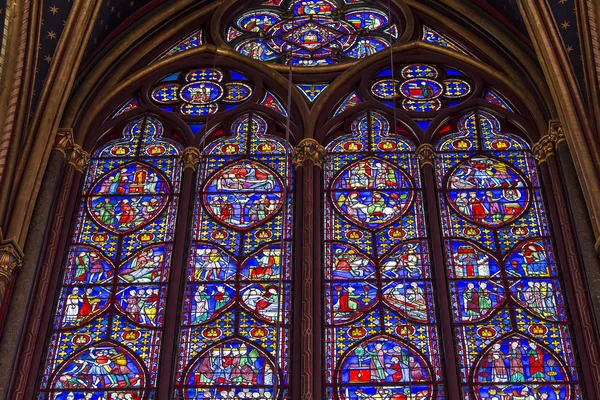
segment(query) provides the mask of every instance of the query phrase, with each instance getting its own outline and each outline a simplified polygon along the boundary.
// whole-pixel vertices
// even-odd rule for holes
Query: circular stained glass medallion
[[[405,81],[401,84],[400,89],[404,96],[410,99],[417,100],[430,100],[439,97],[443,92],[443,86],[434,80],[422,78],[416,78]]]
[[[349,220],[356,224],[367,228],[376,229],[389,224],[399,219],[409,207],[413,197],[411,180],[404,172],[386,161],[373,158],[358,161],[345,168],[333,183],[332,190],[333,203],[336,209]]]
[[[218,84],[208,81],[199,81],[197,82],[193,82],[185,86],[181,89],[180,96],[182,100],[190,104],[205,104],[217,101],[223,96],[223,88]]]
[[[459,215],[474,223],[491,227],[497,227],[508,224],[519,218],[525,211],[529,202],[529,191],[524,180],[513,168],[501,161],[487,157],[482,156],[472,158],[458,165],[454,172],[449,177],[447,194],[449,202]]]
[[[281,181],[279,177],[274,171],[262,164],[252,161],[240,161],[221,169],[209,180],[204,189],[205,203],[209,213],[217,220],[225,225],[240,228],[247,228],[257,226],[275,214],[281,207],[283,194]]]

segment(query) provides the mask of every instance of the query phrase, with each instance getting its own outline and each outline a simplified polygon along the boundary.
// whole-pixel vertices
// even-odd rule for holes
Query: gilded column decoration
[[[292,151],[292,161],[295,167],[298,168],[304,165],[306,161],[312,161],[313,164],[321,168],[323,163],[325,152],[324,147],[320,145],[317,141],[311,138],[307,138],[302,140]]]
[[[550,135],[546,135],[541,138],[538,142],[533,145],[532,150],[534,156],[540,165],[541,164],[547,161],[550,156],[554,155],[554,148],[555,150],[554,144]]]
[[[60,128],[57,133],[55,143],[53,150],[55,150],[62,154],[67,160],[68,164],[72,165],[76,171],[81,172],[90,165],[90,155],[85,151],[78,144],[74,143],[73,132],[71,128]]]
[[[60,128],[57,133],[56,138],[55,144],[53,149],[63,154],[66,159],[67,156],[67,152],[73,148],[74,144],[73,133],[72,129],[68,128]]]
[[[11,287],[16,273],[22,264],[23,255],[21,250],[15,242],[11,240],[2,240],[0,243],[0,310],[3,308],[7,290]]]
[[[555,148],[562,142],[566,140],[563,128],[561,122],[558,120],[551,120],[549,123],[549,130],[548,135],[552,143],[554,144]]]
[[[428,165],[434,168],[435,152],[434,147],[430,144],[421,144],[417,149],[416,154],[418,158],[422,168]]]
[[[74,144],[69,155],[68,160],[68,164],[72,165],[77,172],[82,172],[89,166],[90,162],[90,155],[85,151],[78,144]]]
[[[193,147],[187,147],[184,151],[182,156],[184,165],[184,169],[190,168],[195,171],[200,162],[201,154],[197,148]]]
[[[539,164],[546,162],[550,156],[554,155],[558,145],[564,141],[566,141],[563,128],[561,122],[558,120],[551,120],[549,123],[548,134],[544,136],[536,143],[532,147],[533,154]]]

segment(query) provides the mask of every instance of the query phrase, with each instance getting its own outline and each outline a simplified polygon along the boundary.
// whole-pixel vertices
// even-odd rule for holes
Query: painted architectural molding
[[[295,167],[298,168],[305,165],[305,163],[310,162],[319,167],[322,167],[325,154],[325,149],[315,140],[311,138],[303,139],[292,151],[292,161]]]
[[[184,169],[191,169],[195,171],[200,162],[201,158],[201,154],[199,150],[195,147],[189,147],[184,150],[182,157],[184,165]]]
[[[417,148],[416,154],[422,168],[423,168],[427,165],[434,167],[435,157],[435,148],[430,144],[426,143],[421,145]]]

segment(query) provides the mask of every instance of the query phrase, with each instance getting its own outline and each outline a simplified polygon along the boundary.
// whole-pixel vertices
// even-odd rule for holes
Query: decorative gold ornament
[[[433,169],[435,158],[435,151],[434,147],[430,144],[421,144],[417,149],[416,154],[419,160],[422,168],[429,164]]]
[[[541,164],[547,161],[550,156],[554,155],[554,144],[549,135],[545,135],[537,143],[533,145],[532,150],[534,156],[540,165]]]
[[[554,155],[559,143],[566,140],[561,122],[558,120],[549,120],[548,134],[540,139],[532,148],[533,155],[540,164],[547,161],[550,156]]]
[[[184,169],[190,168],[195,171],[200,162],[201,154],[199,150],[195,147],[189,147],[184,150],[182,158],[184,163]]]
[[[68,163],[74,167],[76,171],[83,172],[90,164],[90,155],[85,151],[77,144],[73,144],[73,145],[69,154]]]
[[[53,149],[58,151],[63,154],[64,157],[67,157],[67,151],[71,150],[74,145],[73,132],[71,128],[60,128],[57,133],[56,138],[56,142]]]
[[[549,125],[548,136],[556,148],[559,143],[566,140],[563,128],[560,120],[550,120]]]
[[[311,138],[306,138],[301,141],[292,151],[292,161],[295,168],[299,168],[309,161],[318,166],[318,167],[322,167],[325,155],[325,148],[322,146],[315,140]]]
[[[0,279],[7,280],[12,280],[15,272],[21,267],[23,258],[23,254],[21,250],[15,242],[11,240],[7,240],[0,242]]]

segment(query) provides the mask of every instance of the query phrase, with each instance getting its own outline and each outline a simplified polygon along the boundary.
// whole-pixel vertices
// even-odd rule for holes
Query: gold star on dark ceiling
[[[50,6],[50,12],[54,15],[55,15],[59,12],[59,8],[54,5],[52,6]]]
[[[44,58],[45,61],[49,63],[52,61],[52,56],[50,55],[46,55]]]
[[[561,24],[562,29],[566,30],[566,29],[570,27],[570,22],[565,20]]]
[[[47,38],[52,39],[56,39],[57,37],[57,33],[52,30],[53,31],[48,31],[47,34]]]
[[[568,45],[566,48],[566,51],[569,53],[571,53],[574,49],[572,45]]]

